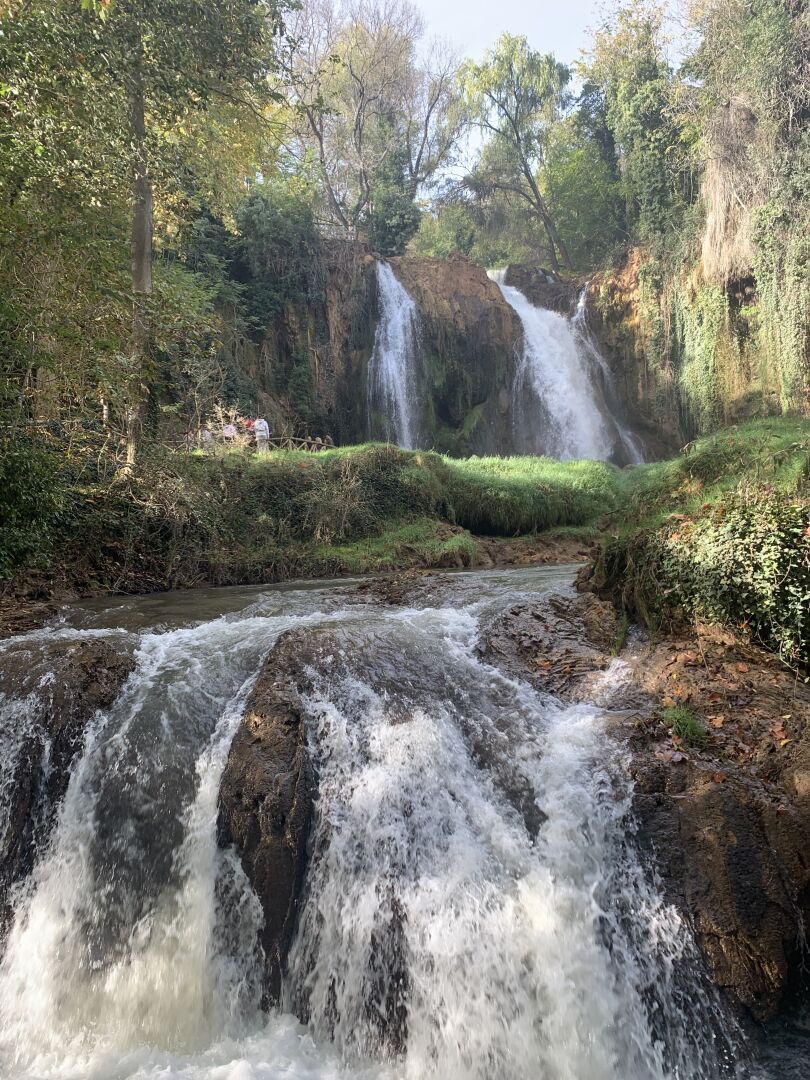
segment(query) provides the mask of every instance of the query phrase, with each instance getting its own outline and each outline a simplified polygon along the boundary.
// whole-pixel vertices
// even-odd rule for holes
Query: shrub
[[[790,665],[810,665],[810,502],[780,494],[766,488],[736,492],[695,518],[680,515],[659,528],[645,529],[613,544],[604,554],[605,581],[619,593],[624,604],[651,625],[677,611],[739,628],[775,651]]]
[[[0,580],[8,580],[16,570],[25,564],[42,560],[50,551],[54,528],[64,504],[64,489],[56,458],[46,451],[26,443],[3,441],[0,445]]]

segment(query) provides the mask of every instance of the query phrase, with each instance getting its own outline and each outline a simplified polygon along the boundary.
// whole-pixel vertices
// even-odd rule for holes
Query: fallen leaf
[[[741,673],[746,673],[750,670],[748,665],[743,662],[739,662],[735,665],[737,671]]]
[[[714,715],[707,718],[712,727],[716,728],[720,728],[724,725],[725,721],[725,716],[717,714],[719,715]]]
[[[675,700],[671,697],[666,696],[662,700],[662,705],[666,708],[673,708],[676,704]]]
[[[727,773],[720,771],[713,773],[712,778],[715,783],[723,783],[727,778]]]

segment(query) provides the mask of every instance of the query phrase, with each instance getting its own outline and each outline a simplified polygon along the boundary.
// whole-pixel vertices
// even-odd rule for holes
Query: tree
[[[683,181],[686,171],[685,150],[673,111],[673,77],[666,58],[663,30],[664,6],[656,0],[628,0],[596,35],[585,73],[590,83],[600,88],[604,98],[607,122],[617,151],[625,197],[628,225],[637,227],[639,240],[649,241],[675,227],[685,202]]]
[[[97,79],[115,84],[126,101],[129,122],[132,223],[132,289],[135,296],[132,343],[136,366],[144,367],[149,335],[142,298],[152,293],[153,195],[150,154],[162,132],[186,114],[205,111],[212,100],[232,99],[255,94],[261,85],[259,76],[266,72],[266,37],[279,27],[276,0],[236,0],[226,5],[208,3],[203,0],[116,0],[102,8],[100,22],[91,35],[94,43],[87,64]],[[127,439],[127,465],[134,463],[139,402],[128,404]]]
[[[537,173],[543,162],[549,127],[559,113],[570,72],[550,54],[541,54],[530,49],[525,38],[504,34],[479,65],[468,61],[459,72],[468,107],[488,137],[471,184],[476,191],[504,191],[523,201],[542,225],[546,235],[552,268],[558,269],[560,258],[570,269],[571,259],[537,179]]]
[[[435,44],[424,61],[419,60],[416,47],[423,33],[422,19],[408,0],[353,0],[339,9],[332,0],[307,0],[290,26],[290,44],[284,63],[293,117],[299,118],[290,143],[301,158],[312,151],[319,165],[329,219],[352,236],[367,226],[374,213],[375,198],[384,200],[390,217],[393,199],[398,203],[397,215],[407,217],[417,194],[452,157],[464,124],[455,81],[456,60],[450,51]]]
[[[17,417],[58,397],[72,408],[92,399],[105,415],[129,416],[130,458],[134,449],[136,417],[153,374],[152,353],[173,339],[184,359],[203,340],[187,333],[185,320],[210,311],[209,290],[192,274],[181,287],[152,254],[153,236],[175,236],[201,195],[231,201],[246,172],[256,174],[244,131],[256,142],[274,93],[268,83],[272,41],[279,28],[276,0],[235,0],[227,5],[191,0],[119,0],[94,4],[73,0],[27,0],[5,10],[0,37],[0,235],[0,391]],[[207,142],[205,159],[196,145],[204,129]]]

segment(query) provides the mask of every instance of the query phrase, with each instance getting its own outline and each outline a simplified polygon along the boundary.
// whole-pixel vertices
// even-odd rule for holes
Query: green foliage
[[[57,460],[45,450],[23,443],[13,443],[2,440],[0,444],[0,581],[6,580],[22,567],[41,562],[51,553],[54,529],[64,504],[63,478],[60,474]]]
[[[320,281],[318,272],[320,251],[320,241],[315,227],[310,191],[279,180],[257,186],[237,211],[236,218],[242,257],[249,273],[245,289],[247,315],[252,326],[262,332],[287,303],[306,302],[319,296]]]
[[[647,0],[630,0],[617,10],[614,21],[596,35],[588,73],[589,81],[602,89],[606,106],[606,117],[618,154],[627,209],[627,223],[636,226],[640,240],[648,242],[676,227],[682,202],[681,183],[684,164],[679,134],[671,113],[672,77],[663,50],[663,5]]]
[[[623,477],[621,532],[606,549],[599,575],[627,608],[652,625],[677,615],[717,621],[745,631],[776,651],[791,665],[810,664],[810,426],[808,422],[771,420],[754,423],[701,440],[681,458],[627,473]]]
[[[471,458],[465,459],[446,459],[448,473],[447,497],[453,520],[474,532],[498,535],[519,535],[563,525],[581,525],[593,522],[613,507],[618,493],[618,470],[604,463],[587,461],[562,463],[548,458],[527,457],[511,458]]]
[[[554,207],[556,224],[569,252],[575,269],[588,270],[604,263],[614,252],[621,237],[623,224],[623,205],[621,187],[610,162],[605,159],[603,150],[595,139],[587,137],[574,117],[554,127],[550,132],[541,177],[541,185],[550,206]]]
[[[681,705],[666,708],[662,710],[662,720],[675,736],[688,746],[699,746],[705,744],[707,737],[705,726],[699,716],[686,706]]]
[[[479,65],[467,60],[459,74],[471,115],[476,118],[487,138],[474,174],[467,183],[482,198],[494,193],[507,194],[525,212],[527,208],[545,234],[549,261],[556,270],[560,258],[570,268],[571,262],[564,241],[560,236],[553,207],[549,206],[537,183],[537,172],[544,160],[550,127],[559,113],[570,76],[569,69],[550,55],[531,50],[525,37],[503,34]]]
[[[394,256],[401,255],[419,227],[421,213],[414,200],[414,190],[408,180],[404,155],[395,153],[388,156],[378,172],[371,190],[371,211],[369,217],[369,239],[373,250],[384,256]]]

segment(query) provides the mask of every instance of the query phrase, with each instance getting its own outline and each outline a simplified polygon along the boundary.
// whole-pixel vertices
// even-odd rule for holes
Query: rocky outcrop
[[[567,701],[583,700],[589,697],[594,678],[609,665],[612,652],[619,644],[619,625],[614,606],[588,593],[581,594],[568,589],[546,595],[534,603],[517,605],[501,615],[483,632],[482,653],[487,659],[495,660],[502,669],[528,676],[535,685]]]
[[[276,428],[305,426],[322,434],[329,433],[338,444],[359,443],[368,439],[366,380],[378,316],[376,261],[364,248],[337,244],[325,248],[307,303],[287,305],[266,328],[260,345],[236,337],[229,345],[234,364],[256,385],[263,407]],[[389,259],[395,273],[414,300],[419,312],[420,369],[423,377],[420,424],[427,445],[453,453],[510,451],[508,414],[516,347],[522,332],[518,318],[482,268],[461,257],[451,260],[405,256]]]
[[[252,689],[243,719],[232,744],[220,786],[218,840],[221,846],[234,846],[261,905],[264,918],[260,939],[265,958],[265,1000],[268,1005],[279,1000],[282,972],[295,927],[307,858],[307,840],[310,826],[314,788],[313,771],[308,752],[304,716],[298,700],[293,673],[301,647],[300,635],[290,634],[278,645]]]
[[[572,315],[576,309],[579,293],[584,283],[573,281],[564,281],[552,272],[540,267],[520,264],[507,266],[504,280],[506,285],[516,288],[534,305],[551,310],[566,316]]]
[[[666,895],[687,916],[715,981],[732,1000],[760,1021],[771,1018],[788,1003],[802,968],[803,930],[810,916],[810,693],[775,657],[719,628],[700,625],[687,636],[639,648],[630,658],[638,687],[656,704],[634,726],[631,737],[640,841],[656,863]],[[661,720],[675,704],[687,709],[699,726],[698,737],[685,742]]]
[[[741,775],[722,770],[719,763],[697,763],[685,755],[678,762],[656,762],[638,747],[634,767],[636,781],[635,812],[639,822],[639,840],[654,860],[668,900],[687,916],[715,983],[757,1020],[770,1020],[780,1009],[800,964],[802,913],[810,915],[807,892],[810,881],[810,817]]]
[[[10,889],[31,872],[37,852],[46,843],[68,784],[71,768],[83,745],[86,729],[98,710],[106,709],[113,703],[135,664],[131,656],[103,639],[53,641],[37,647],[36,660],[25,642],[10,645],[3,654],[0,694],[12,710],[19,703],[19,730],[10,733],[5,750],[3,797],[4,830],[0,836],[0,934],[6,929],[10,915]]]
[[[390,259],[392,267],[418,308],[420,323],[420,352],[426,387],[423,422],[435,448],[454,453],[485,453],[510,452],[511,446],[509,412],[517,346],[523,337],[520,321],[484,269],[461,257],[450,259],[403,257]]]

